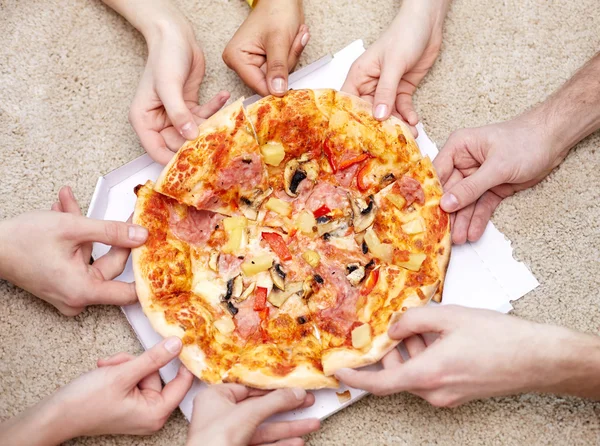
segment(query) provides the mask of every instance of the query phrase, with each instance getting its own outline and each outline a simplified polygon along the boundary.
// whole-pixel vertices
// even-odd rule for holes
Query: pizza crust
[[[259,369],[250,370],[237,363],[224,378],[224,382],[230,382],[237,383],[260,389],[272,389],[292,387],[299,387],[307,389],[338,388],[339,384],[337,380],[330,376],[325,376],[322,372],[310,367],[305,364],[301,364],[288,374],[280,376],[265,373],[264,371]]]

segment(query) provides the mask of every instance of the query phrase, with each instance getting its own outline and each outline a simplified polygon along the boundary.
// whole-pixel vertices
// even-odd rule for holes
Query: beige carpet
[[[98,0],[0,0],[0,197],[0,217],[8,217],[33,208],[49,208],[62,184],[70,184],[83,204],[88,204],[98,177],[143,153],[128,123],[126,114],[146,59],[144,39]],[[441,146],[453,129],[505,119],[546,97],[600,47],[600,4],[597,0],[559,1],[533,0],[456,0],[447,19],[442,53],[433,70],[420,89],[416,101],[429,135]],[[516,304],[516,315],[597,333],[600,326],[600,137],[598,133],[580,144],[557,171],[539,186],[504,202],[493,220],[513,242],[517,257],[528,264],[542,285]],[[309,437],[310,444],[600,444],[600,404],[577,399],[529,395],[472,403],[457,409],[436,409],[410,395],[382,398],[369,397],[324,422],[321,431]],[[0,418],[12,416],[96,364],[95,359],[120,351],[140,352],[140,344],[118,308],[94,307],[72,320],[58,314],[53,308],[0,280]],[[387,25],[400,3],[395,1],[306,0],[306,16],[313,35],[302,59],[303,65],[360,37],[370,44]],[[230,89],[233,97],[249,93],[221,60],[221,50],[249,11],[242,0],[182,0],[178,2],[193,24],[206,53],[208,71],[200,93],[203,100],[223,88]],[[174,414],[161,432],[151,437],[110,437],[75,440],[75,444],[184,444],[187,424],[180,413]]]

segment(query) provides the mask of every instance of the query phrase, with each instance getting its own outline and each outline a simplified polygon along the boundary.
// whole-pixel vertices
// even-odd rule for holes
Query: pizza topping
[[[320,261],[320,256],[317,251],[310,250],[306,250],[302,255],[303,259],[312,267],[315,268],[319,265]]]
[[[323,278],[318,274],[315,274],[313,277],[316,283],[321,284],[325,283],[324,282]]]
[[[405,199],[403,197],[392,192],[389,192],[385,197],[387,200],[391,202],[394,206],[400,210],[404,209],[407,203]]]
[[[364,284],[361,290],[361,294],[363,295],[367,295],[373,290],[376,285],[378,281],[380,272],[379,269],[373,269],[369,274],[369,275]]]
[[[302,298],[307,299],[315,292],[318,287],[315,283],[314,277],[308,277],[304,280],[302,288],[303,292]]]
[[[405,198],[406,202],[406,206],[410,206],[412,203],[416,202],[422,205],[425,203],[425,197],[424,192],[419,182],[413,178],[405,175],[398,181],[399,188],[401,195]]]
[[[367,245],[370,252],[377,258],[385,262],[391,263],[393,254],[393,246],[388,243],[382,243],[377,236],[373,228],[368,228],[365,233],[364,240]]]
[[[297,318],[297,322],[301,325],[305,324],[307,321],[306,317],[304,316],[300,316]]]
[[[357,263],[353,263],[346,266],[347,273],[346,277],[352,286],[356,286],[364,279],[365,275],[365,268],[361,265]]]
[[[323,223],[319,223],[319,220],[317,220],[317,232],[319,236],[325,236],[325,235],[338,237],[346,235],[346,233],[349,227],[349,220],[345,218],[341,218],[333,220],[327,218]],[[328,239],[328,237],[326,238],[323,239]]]
[[[227,281],[227,285],[226,292],[225,296],[222,298],[226,301],[227,301],[231,298],[233,290],[234,279],[231,279]]]
[[[322,223],[318,219],[324,216],[325,216],[331,212],[331,209],[325,204],[312,212],[314,216],[317,220],[317,222]]]
[[[286,273],[282,270],[281,265],[277,263],[269,270],[274,285],[281,290],[285,290],[285,283]]]
[[[189,207],[185,218],[179,220],[179,217],[175,211],[171,211],[171,221],[170,226],[176,237],[185,242],[195,245],[203,245],[210,237],[214,230],[215,225],[224,217],[213,212],[205,210],[199,210]]]
[[[243,290],[243,279],[241,275],[241,274],[234,279],[233,280],[233,284],[232,289],[231,296],[236,299],[240,298],[241,295]]]
[[[221,278],[228,280],[237,276],[240,274],[240,266],[243,260],[235,256],[228,254],[221,254],[218,259],[218,272]]]
[[[267,292],[267,288],[261,287],[256,287],[255,296],[254,306],[253,307],[255,311],[261,311],[265,309],[266,308]]]
[[[298,189],[301,182],[307,179],[313,182],[317,179],[319,171],[318,163],[314,160],[310,160],[309,154],[305,153],[299,158],[288,161],[285,167],[284,174],[284,187],[285,191],[290,197],[298,197]]]
[[[316,227],[317,223],[315,217],[309,212],[304,210],[300,213],[296,219],[295,224],[300,231],[305,234],[311,234],[316,231]]]
[[[368,173],[369,173],[371,165],[371,160],[369,160],[360,168],[357,174],[357,187],[361,192],[365,192],[368,188],[369,186],[366,181]]]
[[[270,141],[268,143],[263,145],[260,149],[265,163],[272,166],[278,166],[283,160],[285,156],[285,151],[283,146],[280,142]]]
[[[228,237],[227,243],[223,246],[222,251],[225,253],[234,253],[240,250],[245,243],[246,237],[247,219],[241,216],[239,217],[229,217],[224,219],[223,222],[225,231]]]
[[[219,252],[216,250],[211,250],[208,264],[210,269],[215,272],[218,272],[218,266]]]
[[[423,253],[410,253],[408,261],[401,262],[397,262],[397,265],[403,268],[413,271],[418,271],[423,263],[427,256]]]
[[[215,321],[214,322],[214,327],[221,333],[225,335],[232,333],[235,329],[235,325],[232,319],[230,318],[224,317]]]
[[[353,196],[349,193],[349,199],[353,213],[353,221],[354,231],[357,233],[362,232],[372,225],[375,219],[376,210],[377,210],[374,200],[372,196],[369,197],[369,201],[368,203],[362,198]]]
[[[245,276],[252,276],[257,274],[263,271],[267,271],[271,267],[273,263],[273,259],[272,255],[268,254],[264,254],[255,257],[242,263],[241,268]]]
[[[426,228],[424,220],[421,216],[416,216],[418,217],[402,225],[402,229],[405,233],[410,235],[424,232]]]
[[[235,316],[238,312],[239,310],[230,302],[232,301],[227,301],[226,306],[227,306],[227,310],[231,313],[232,316]]]
[[[361,248],[364,255],[365,253],[365,256],[368,252],[368,246],[364,240],[364,238],[361,244]]]
[[[250,189],[255,187],[261,182],[263,175],[263,167],[259,154],[251,154],[238,157],[232,160],[228,167],[218,171],[216,184],[220,190],[226,190],[236,186],[243,185],[245,189]]]
[[[352,330],[352,345],[354,348],[361,349],[365,347],[371,343],[372,337],[371,332],[371,328],[369,324],[362,324]]]
[[[280,259],[284,261],[293,259],[292,258],[291,254],[286,244],[281,235],[274,232],[262,232],[262,239],[266,241],[269,245],[272,250]]]
[[[265,207],[270,210],[282,216],[289,217],[292,213],[292,205],[288,202],[285,201],[278,198],[271,197],[266,203]]]
[[[306,202],[306,208],[314,212],[315,211],[324,205],[326,205],[332,210],[340,209],[344,210],[350,207],[347,194],[342,188],[336,187],[327,182],[319,182],[314,188]]]
[[[358,164],[371,157],[370,156],[369,154],[363,152],[363,153],[355,157],[350,158],[343,161],[339,164],[339,170],[344,170],[356,164]]]
[[[238,298],[235,298],[236,302],[241,302],[245,300],[253,293],[256,286],[256,282],[251,282],[248,287],[244,290]]]
[[[256,220],[258,216],[258,212],[261,205],[268,196],[272,194],[272,190],[273,189],[269,188],[263,191],[262,189],[257,189],[252,193],[250,197],[246,197],[242,196],[240,199],[240,209],[246,218],[252,220]]]
[[[268,296],[268,301],[274,306],[279,308],[286,302],[288,298],[295,294],[299,294],[303,292],[303,282],[292,282],[287,284],[285,291],[277,289],[273,289]]]
[[[348,188],[351,184],[358,171],[360,166],[358,163],[346,169],[341,170],[334,174],[338,184],[343,187]]]

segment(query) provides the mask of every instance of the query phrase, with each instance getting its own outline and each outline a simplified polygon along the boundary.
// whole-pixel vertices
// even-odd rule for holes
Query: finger
[[[393,339],[406,339],[416,334],[429,333],[441,333],[451,327],[452,321],[450,311],[447,307],[442,306],[440,307],[433,307],[413,308],[408,310],[388,331],[388,335]]]
[[[406,121],[409,125],[414,127],[418,122],[418,116],[414,108],[412,97],[412,93],[410,94],[401,93],[397,97],[395,102],[396,108],[404,121]]]
[[[380,76],[374,96],[373,111],[374,118],[378,120],[386,120],[390,115],[395,102],[399,83],[404,71],[399,66],[389,63],[382,67]]]
[[[126,388],[132,387],[147,376],[157,371],[168,363],[178,355],[182,347],[182,341],[177,337],[172,336],[163,340],[133,360],[127,363],[122,365],[124,378],[123,383]]]
[[[263,444],[262,446],[301,446],[305,445],[304,439],[296,437],[298,438],[289,438],[282,440],[280,440],[274,443]]]
[[[270,93],[276,96],[281,96],[288,90],[288,58],[291,46],[287,35],[272,33],[267,37],[265,47],[267,58],[267,68],[266,79],[268,87]]]
[[[165,386],[162,392],[162,396],[164,401],[166,410],[170,413],[172,411],[179,405],[191,387],[195,376],[184,366],[182,364],[179,369],[176,377],[168,383]]]
[[[156,392],[160,393],[162,389],[162,382],[159,373],[155,372],[147,376],[141,380],[138,384],[138,388],[141,390],[147,390]]]
[[[56,202],[51,205],[51,210],[57,212],[63,212],[62,206],[61,206],[60,202]]]
[[[220,110],[230,97],[230,93],[224,90],[219,92],[208,101],[202,105],[194,106],[191,110],[194,115],[204,119],[207,119],[215,113]]]
[[[264,61],[264,57],[253,57],[258,56],[235,50],[231,50],[227,47],[221,56],[223,60],[228,67],[236,72],[243,82],[255,91],[261,96],[265,96],[269,95],[269,90],[264,72],[260,68]]]
[[[67,186],[63,186],[59,191],[58,197],[62,208],[64,212],[70,213],[76,215],[82,215],[79,205],[76,200],[72,191],[71,187]]]
[[[173,126],[169,126],[161,131],[160,133],[168,149],[173,152],[177,152],[187,141]]]
[[[129,120],[140,141],[142,146],[153,160],[163,165],[166,165],[174,155],[172,151],[168,149],[164,140],[160,133],[152,128],[148,128],[148,124],[144,120],[143,114],[136,111],[139,107],[135,105],[135,99],[129,114]]]
[[[472,175],[466,177],[454,186],[442,196],[440,204],[443,210],[447,212],[454,212],[467,206],[474,202],[488,190],[504,182],[499,170],[494,167],[492,163],[488,162],[484,162]]]
[[[197,138],[198,134],[198,126],[194,119],[193,115],[184,100],[183,95],[183,84],[171,80],[167,82],[163,81],[157,82],[156,89],[158,95],[164,106],[170,121],[183,138],[189,140],[193,140]]]
[[[454,169],[450,176],[447,180],[443,185],[444,190],[448,190],[463,179],[464,177],[460,170],[456,169]]]
[[[136,303],[138,300],[135,287],[135,283],[129,283],[113,280],[104,280],[97,278],[91,281],[88,285],[85,294],[86,300],[88,305],[94,304],[113,305],[124,306]]]
[[[421,353],[426,350],[426,346],[422,338],[418,335],[413,335],[403,341],[409,354],[412,359]]]
[[[137,247],[144,243],[148,236],[148,230],[141,226],[124,222],[99,220],[79,217],[72,226],[69,234],[71,238],[79,242],[99,242],[107,245],[128,248]]]
[[[135,356],[125,352],[121,352],[104,359],[97,359],[97,367],[103,367],[122,364],[123,363],[131,360],[135,358]]]
[[[277,413],[292,410],[301,406],[304,402],[307,396],[307,392],[303,389],[297,388],[289,388],[285,389],[278,389],[252,401],[243,402],[239,404],[237,408],[239,419],[246,419],[251,425],[258,426],[269,417]]]
[[[459,245],[466,243],[467,239],[468,230],[475,208],[475,204],[471,204],[457,212],[452,230],[452,242]]]
[[[108,252],[93,263],[93,267],[99,270],[105,280],[111,280],[120,275],[124,270],[131,251],[129,248],[113,247]]]
[[[250,444],[260,444],[274,442],[280,440],[303,436],[318,430],[320,426],[320,423],[318,419],[302,419],[304,420],[270,423],[266,423],[260,426],[255,432],[250,441]]]
[[[482,195],[482,196],[477,202],[468,230],[467,236],[468,240],[473,242],[478,240],[482,236],[493,213],[502,200],[503,198],[490,191],[488,191]]]
[[[299,31],[291,45],[290,51],[288,57],[288,70],[291,71],[294,69],[302,53],[310,38],[309,30],[307,25],[304,24],[300,27]]]
[[[382,358],[382,366],[387,369],[395,367],[403,363],[403,360],[400,352],[398,348],[394,348]]]
[[[410,389],[415,381],[417,374],[414,373],[409,365],[413,361],[409,361],[401,366],[393,368],[376,371],[356,370],[344,368],[335,372],[336,378],[348,386],[366,390],[376,395],[386,395]]]
[[[341,91],[351,94],[351,95],[360,96],[358,88],[359,81],[360,72],[359,74],[360,69],[359,64],[360,59],[356,60],[351,66],[348,74],[342,86]]]

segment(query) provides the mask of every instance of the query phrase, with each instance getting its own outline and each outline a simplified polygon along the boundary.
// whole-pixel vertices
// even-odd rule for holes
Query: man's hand
[[[308,27],[303,24],[304,19],[301,0],[260,0],[255,8],[234,35],[224,50],[222,57],[227,66],[235,71],[246,84],[262,96],[272,95],[281,96],[288,90],[288,72],[294,68],[309,39]]]
[[[393,22],[377,41],[373,44],[353,63],[342,90],[360,97],[372,103],[374,117],[379,120],[385,120],[392,114],[407,122],[415,135],[418,116],[414,109],[412,97],[417,87],[434,63],[441,47],[443,22],[448,8],[449,0],[420,0],[416,1],[405,1]]]
[[[75,437],[110,434],[146,435],[160,430],[172,412],[180,403],[192,385],[193,375],[182,365],[178,375],[163,388],[158,370],[177,356],[182,348],[182,341],[175,336],[164,340],[138,357],[125,353],[120,353],[109,358],[98,360],[98,368],[79,377],[22,414],[0,425],[0,438],[11,438],[11,444],[20,445],[32,444],[47,445],[57,444]]]
[[[383,359],[383,370],[374,372],[343,369],[335,373],[339,380],[350,386],[364,389],[379,396],[405,391],[418,395],[436,406],[456,406],[475,399],[532,391],[563,393],[600,398],[600,340],[595,336],[579,334],[559,327],[541,325],[491,311],[470,309],[454,306],[443,306],[411,309],[388,332],[392,339],[403,339],[411,358],[404,364],[397,348],[393,350]],[[420,335],[426,333],[435,333],[440,337],[427,345]]]
[[[0,276],[55,306],[63,314],[70,316],[78,314],[88,305],[97,304],[127,305],[138,301],[134,284],[112,280],[123,272],[131,248],[144,244],[149,232],[143,227],[123,222],[94,220],[83,216],[70,188],[64,186],[59,193],[59,201],[52,206],[52,211],[34,211],[0,222]],[[113,246],[109,252],[90,265],[92,242],[99,242]]]
[[[275,414],[312,405],[315,397],[302,389],[281,389],[270,392],[252,389],[236,384],[223,384],[208,387],[195,397],[193,413],[187,442],[188,446],[201,445],[223,445],[236,446],[261,444],[296,445],[305,444],[300,437],[318,429],[320,424],[318,419],[308,419],[285,422],[264,423],[266,419]]]
[[[445,191],[441,201],[441,206],[447,213],[457,212],[453,218],[452,241],[457,244],[478,240],[482,235],[491,216],[495,209],[503,199],[519,191],[537,184],[562,162],[568,151],[562,150],[546,137],[543,130],[528,115],[514,120],[472,129],[462,129],[452,134],[433,162]]]

